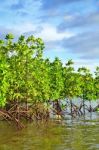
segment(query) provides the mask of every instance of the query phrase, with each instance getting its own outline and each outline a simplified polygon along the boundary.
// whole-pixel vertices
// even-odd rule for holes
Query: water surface
[[[94,113],[91,117],[90,115],[84,118],[85,117],[79,118],[81,119],[77,118],[72,119],[71,117],[67,117],[66,119],[62,121],[56,120],[54,121],[52,120],[46,123],[46,122],[30,123],[26,123],[26,128],[20,131],[19,132],[16,128],[9,125],[5,122],[0,122],[0,150],[99,150],[99,113],[95,114]]]

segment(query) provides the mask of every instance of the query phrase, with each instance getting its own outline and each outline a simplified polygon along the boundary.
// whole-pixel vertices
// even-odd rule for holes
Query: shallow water
[[[31,123],[27,123],[26,125],[27,127],[22,130],[19,131],[13,127],[9,125],[5,122],[0,122],[0,150],[99,150],[99,113],[95,114],[95,112],[92,116],[90,115],[84,118],[85,117],[79,118],[81,119],[77,118],[72,119],[72,118],[67,116],[67,118],[66,119],[62,121],[56,120],[54,121],[52,120],[46,123],[46,122]]]

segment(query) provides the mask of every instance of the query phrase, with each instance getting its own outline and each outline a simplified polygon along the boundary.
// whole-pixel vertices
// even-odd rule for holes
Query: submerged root
[[[55,115],[56,119],[62,119],[64,118],[66,113],[68,114],[66,115],[71,115],[73,117],[80,116],[84,115],[83,110],[82,112],[83,106],[88,112],[95,111],[99,108],[99,105],[97,106],[93,109],[91,109],[91,111],[89,109],[86,104],[84,107],[82,103],[81,102],[80,106],[78,106],[73,103],[72,104],[72,113],[67,113],[69,112],[64,113],[64,111],[61,106],[59,101],[57,100],[53,102],[53,106],[49,108],[49,104],[48,106],[43,103],[42,103],[28,104],[28,107],[26,107],[26,105],[22,103],[15,103],[10,105],[4,109],[0,109],[0,120],[6,120],[10,125],[11,123],[15,124],[18,129],[21,129],[25,127],[24,123],[23,122],[24,120],[29,121],[36,121],[40,120],[42,121],[46,121],[50,118],[50,114]],[[70,107],[70,105],[66,105],[66,110],[68,106],[69,109]]]
[[[25,128],[24,127],[24,125],[19,121],[21,120],[18,120],[15,116],[14,118],[13,114],[5,110],[0,110],[0,118],[3,118],[1,119],[6,120],[10,125],[12,121],[19,129]]]
[[[49,113],[48,109],[46,109],[42,103],[37,103],[37,104],[29,106],[27,110],[26,107],[19,104],[15,104],[10,108],[6,110],[7,109],[0,109],[0,116],[1,120],[6,120],[10,125],[11,123],[11,122],[15,124],[19,130],[20,129],[21,129],[25,127],[23,123],[21,122],[25,119],[27,121],[42,120],[47,120],[49,117]]]

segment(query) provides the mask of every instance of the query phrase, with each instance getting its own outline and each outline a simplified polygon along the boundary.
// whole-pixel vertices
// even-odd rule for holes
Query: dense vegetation
[[[69,60],[64,66],[57,56],[53,62],[48,59],[43,59],[43,54],[44,44],[42,39],[31,36],[27,38],[20,36],[16,42],[12,34],[7,34],[4,40],[0,40],[0,107],[0,111],[2,115],[6,114],[7,115],[3,116],[7,118],[13,117],[12,112],[10,116],[8,116],[12,110],[15,111],[14,117],[19,118],[19,113],[21,110],[20,116],[25,116],[26,118],[33,117],[33,114],[35,114],[36,118],[40,118],[40,115],[44,117],[44,113],[48,116],[49,109],[52,102],[54,107],[57,114],[61,113],[62,108],[66,106],[60,105],[59,101],[69,101],[71,110],[71,115],[74,112],[83,114],[85,111],[85,101],[89,101],[91,105],[91,101],[99,99],[99,66],[97,66],[94,76],[88,69],[84,67],[80,68],[76,72],[74,69],[72,60]],[[74,105],[72,101],[75,98],[82,98],[82,103],[79,108],[75,105]],[[89,111],[94,111],[90,104]],[[30,114],[24,113],[29,110],[30,110]],[[9,114],[6,113],[8,110]],[[83,108],[83,111],[80,110]],[[46,113],[45,112],[46,109]]]

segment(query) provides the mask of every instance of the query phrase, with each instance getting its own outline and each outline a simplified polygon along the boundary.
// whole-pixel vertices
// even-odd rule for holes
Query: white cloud
[[[58,33],[56,29],[57,28],[53,26],[48,24],[44,24],[42,25],[43,29],[41,32],[41,33],[38,34],[38,36],[42,37],[43,40],[47,42],[49,41],[53,41],[62,40],[64,38],[68,38],[73,36],[75,34],[71,32]]]
[[[52,25],[48,24],[42,24],[40,25],[27,22],[29,23],[24,23],[24,22],[21,24],[15,25],[14,28],[16,30],[20,33],[19,34],[27,33],[28,35],[28,31],[31,35],[31,33],[35,33],[36,38],[37,37],[41,37],[45,42],[53,41],[52,42],[54,41],[61,40],[65,38],[68,38],[74,36],[74,33],[67,31],[66,31],[63,33],[58,33],[56,29],[57,28]],[[38,30],[38,28],[40,28],[41,26],[41,31],[37,33],[36,30]]]
[[[19,34],[21,34],[32,31],[36,30],[36,25],[31,24],[33,23],[26,22],[28,23],[22,22],[24,23],[18,24],[13,26],[13,29],[19,32]]]
[[[65,15],[64,18],[65,21],[69,21],[75,18],[74,17],[73,15]]]

